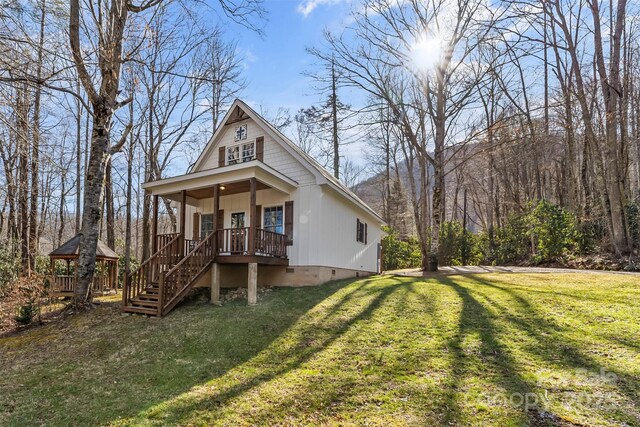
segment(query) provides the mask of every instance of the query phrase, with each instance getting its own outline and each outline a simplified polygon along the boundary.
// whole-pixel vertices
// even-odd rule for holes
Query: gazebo
[[[69,297],[73,296],[77,279],[77,267],[79,255],[79,248],[80,236],[77,235],[49,253],[51,278],[50,283],[51,288],[50,291],[51,296],[65,297]],[[117,292],[118,276],[118,255],[103,242],[98,241],[96,252],[96,269],[93,280],[92,291],[93,295],[103,295],[113,290]],[[66,268],[64,267],[60,270],[56,269],[58,261],[66,263]],[[70,268],[73,262],[73,269]]]

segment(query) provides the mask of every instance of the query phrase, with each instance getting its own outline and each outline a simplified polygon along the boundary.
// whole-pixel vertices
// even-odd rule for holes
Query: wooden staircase
[[[170,312],[187,294],[200,277],[210,268],[213,262],[215,253],[214,249],[215,233],[211,232],[206,238],[202,240],[189,251],[181,234],[176,234],[166,240],[159,250],[141,265],[138,269],[126,276],[124,291],[122,312],[142,314],[161,317]]]

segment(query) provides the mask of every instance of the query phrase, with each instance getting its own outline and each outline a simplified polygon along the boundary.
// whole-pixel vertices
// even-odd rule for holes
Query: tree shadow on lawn
[[[0,396],[0,425],[92,425],[108,423],[136,415],[218,377],[251,360],[268,348],[302,318],[318,310],[313,308],[329,304],[336,320],[341,319],[340,309],[360,289],[370,283],[370,279],[352,283],[348,279],[310,288],[280,288],[273,291],[256,306],[250,307],[239,301],[219,307],[195,303],[185,304],[163,319],[119,315],[119,303],[106,303],[93,312],[72,317],[59,324],[51,324],[18,337],[0,340],[0,369],[8,373],[0,379],[0,387],[5,397]],[[297,336],[298,342],[289,344],[279,355],[284,362],[293,357],[287,350],[301,350],[304,358],[310,357],[321,345],[309,341],[311,331],[301,330]],[[231,388],[224,394],[231,396],[250,385]],[[251,384],[258,384],[265,375],[250,379]],[[280,367],[280,359],[269,361]]]
[[[450,377],[445,394],[445,424],[459,425],[465,417],[462,399],[480,399],[492,410],[500,409],[497,405],[508,403],[512,396],[518,396],[514,401],[519,402],[519,396],[525,396],[534,391],[534,385],[518,370],[518,363],[505,346],[500,342],[498,328],[495,324],[493,316],[482,303],[477,300],[466,286],[457,282],[453,277],[440,277],[437,284],[452,288],[458,295],[462,302],[458,331],[447,345],[452,350]],[[477,395],[464,388],[468,375],[482,375],[480,369],[484,369],[485,381],[492,381],[498,389],[493,391],[496,395]],[[515,415],[519,417],[518,424],[531,424],[536,421],[528,411],[521,411]],[[478,337],[481,343],[473,355],[468,354],[466,340]],[[507,395],[501,394],[501,389]]]
[[[533,357],[547,369],[565,370],[570,367],[574,372],[585,371],[598,375],[604,365],[586,354],[579,343],[567,336],[567,332],[550,318],[544,316],[526,299],[519,293],[529,291],[520,288],[516,290],[507,282],[500,286],[498,281],[490,281],[471,273],[463,277],[473,280],[472,286],[457,284],[453,278],[442,278],[440,282],[455,289],[462,299],[464,305],[460,325],[460,335],[452,343],[458,361],[464,360],[460,346],[464,335],[475,332],[479,334],[482,340],[482,353],[496,354],[484,359],[502,374],[497,383],[511,395],[526,395],[530,393],[537,394],[539,403],[543,390],[530,379],[532,373],[528,373],[525,359],[519,362],[508,347],[499,341],[511,339],[508,328],[512,328],[528,337],[530,345],[518,348],[529,357]],[[632,405],[626,411],[613,408],[608,415],[615,415],[619,421],[637,423],[637,379],[630,378],[627,374],[607,367],[607,372],[614,372],[619,380],[613,385]],[[496,300],[486,289],[492,289],[502,292],[515,304],[511,310]],[[538,409],[533,407],[534,411],[523,413],[528,424],[540,424]],[[454,368],[454,385],[459,382],[464,374],[464,367],[462,371]],[[456,395],[452,392],[451,401],[453,408],[456,403]],[[543,424],[555,424],[554,418],[544,420]],[[498,314],[491,313],[487,308],[492,307]],[[479,297],[485,300],[485,304],[479,301]],[[456,419],[454,410],[452,419]],[[500,318],[503,325],[498,325]]]
[[[142,420],[147,424],[172,425],[179,425],[191,423],[206,424],[214,423],[223,412],[222,408],[238,396],[254,392],[262,385],[296,369],[330,346],[353,326],[359,322],[368,320],[389,295],[405,284],[402,280],[388,279],[384,285],[372,284],[371,280],[356,282],[316,305],[301,317],[268,346],[249,360],[226,373],[224,381],[216,381],[212,378],[206,383],[195,387],[190,391],[140,413],[136,417],[122,421],[126,424]],[[263,413],[263,422],[269,421],[269,414]]]

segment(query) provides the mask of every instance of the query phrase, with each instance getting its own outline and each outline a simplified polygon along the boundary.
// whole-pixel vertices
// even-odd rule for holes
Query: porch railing
[[[218,254],[247,254],[249,249],[248,241],[249,231],[249,227],[243,228],[232,228],[218,229],[217,236],[217,246]]]
[[[50,280],[52,293],[74,293],[75,289],[76,279],[76,275],[53,275]],[[111,289],[109,287],[110,283],[109,276],[105,274],[95,274],[93,279],[92,292],[99,294]]]
[[[179,233],[168,233],[166,234],[160,234],[156,235],[156,246],[157,250],[164,247],[165,245],[171,241],[177,236],[179,236]]]
[[[286,250],[287,247],[286,242],[286,235],[267,230],[258,228],[260,229],[256,229],[256,238],[255,249],[257,254],[262,254],[282,258],[286,258],[287,255]]]
[[[52,292],[69,292],[73,293],[75,288],[75,275],[57,275],[53,276],[52,287]]]
[[[173,236],[159,247],[158,251],[145,261],[135,270],[126,276],[123,291],[123,305],[127,305],[129,301],[145,291],[150,286],[159,281],[159,277],[162,272],[168,270],[177,263],[183,257],[181,237],[178,233],[171,235],[159,235],[156,237]]]
[[[188,253],[175,265],[167,271],[161,272],[159,278],[159,315],[162,316],[170,311],[184,296],[194,284],[200,276],[206,272],[209,266],[213,261],[213,250],[214,234],[213,232],[197,243],[193,249]]]
[[[249,254],[249,227],[242,228],[232,228],[218,229],[217,238],[217,253],[220,255],[245,255]],[[263,229],[257,228],[255,231],[255,254],[258,255],[286,258],[286,235]]]

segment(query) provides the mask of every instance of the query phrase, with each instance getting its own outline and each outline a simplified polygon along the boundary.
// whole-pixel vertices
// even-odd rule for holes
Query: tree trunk
[[[340,159],[339,148],[338,129],[337,106],[337,90],[336,86],[337,84],[337,80],[335,72],[335,65],[332,61],[332,93],[331,97],[332,117],[332,131],[333,153],[333,162],[334,176],[339,179],[340,173]]]
[[[17,90],[16,99],[16,138],[18,146],[19,160],[18,168],[19,172],[18,189],[19,220],[18,225],[18,229],[20,230],[22,275],[28,277],[31,273],[30,264],[29,243],[29,176],[28,171],[29,157],[28,136],[29,132],[28,117],[29,109],[26,83]]]
[[[106,165],[105,184],[105,194],[106,216],[107,245],[110,249],[115,250],[115,212],[113,194],[112,171],[112,163],[110,157]]]
[[[91,289],[96,263],[96,250],[99,237],[104,192],[105,172],[110,157],[109,150],[109,132],[112,115],[112,109],[104,105],[93,105],[93,126],[91,138],[91,148],[84,192],[84,211],[82,217],[82,226],[80,234],[79,254],[77,280],[74,296],[76,307],[83,307],[92,300]]]
[[[30,201],[29,224],[29,271],[35,268],[35,257],[38,251],[38,205],[39,183],[39,163],[40,141],[40,127],[41,85],[37,84],[35,89],[33,123],[33,135],[31,161],[31,186]],[[46,7],[46,0],[41,0],[41,10],[40,29],[36,68],[36,76],[39,81],[42,75],[44,42]]]
[[[61,179],[61,197],[59,205],[59,224],[57,244],[58,246],[62,244],[62,240],[64,236],[65,226],[64,208],[66,203],[65,199],[66,193],[66,169],[63,169]]]
[[[78,98],[76,101],[76,187],[75,222],[75,234],[79,233],[81,224],[81,191],[83,178],[82,159],[82,137],[81,133],[82,131],[82,104]],[[78,81],[77,88],[78,95],[80,95],[80,87]]]
[[[624,254],[628,253],[629,246],[625,216],[625,205],[623,172],[619,155],[618,126],[620,119],[618,115],[618,107],[621,93],[620,82],[620,55],[621,41],[626,9],[626,0],[619,0],[617,9],[615,27],[612,31],[612,38],[610,46],[611,52],[608,73],[603,50],[603,43],[601,31],[600,12],[597,0],[593,0],[589,2],[592,11],[594,34],[595,61],[600,79],[600,84],[605,105],[605,124],[606,138],[604,167],[609,195],[610,210],[612,229],[612,240],[617,252]]]
[[[434,118],[435,130],[433,166],[434,170],[434,181],[432,199],[432,210],[431,243],[430,253],[428,267],[428,271],[438,271],[438,265],[440,228],[445,212],[445,170],[444,172],[445,160],[444,155],[446,131],[445,104],[445,90],[443,81],[439,81],[437,85],[436,104],[436,113]],[[440,75],[439,79],[444,78]]]

